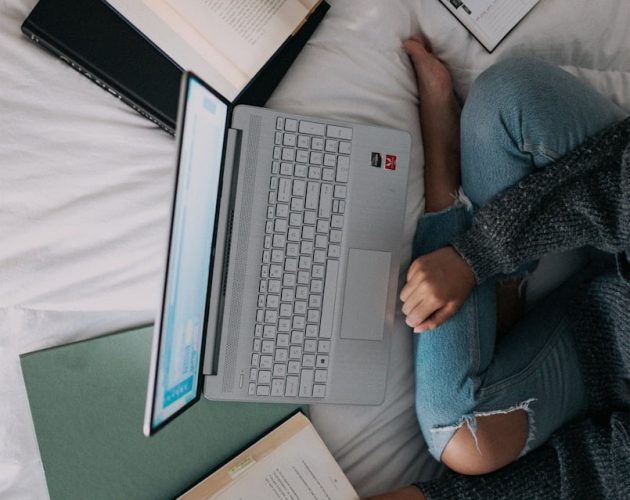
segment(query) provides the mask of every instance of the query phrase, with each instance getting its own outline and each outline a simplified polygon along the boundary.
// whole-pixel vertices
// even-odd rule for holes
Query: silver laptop
[[[172,214],[162,298],[156,321],[143,432],[149,436],[204,395],[207,399],[278,403],[380,404],[384,397],[390,352],[390,337],[395,311],[409,163],[410,137],[407,132],[283,113],[268,109],[240,105],[235,107],[191,73],[183,76],[178,119],[178,153]]]

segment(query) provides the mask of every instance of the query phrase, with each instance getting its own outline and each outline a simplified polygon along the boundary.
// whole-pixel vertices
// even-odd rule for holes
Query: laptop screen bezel
[[[203,374],[203,363],[208,323],[208,306],[212,279],[218,228],[219,215],[222,198],[223,179],[225,168],[226,147],[233,109],[232,103],[222,95],[213,89],[192,72],[185,72],[182,76],[177,124],[177,151],[168,237],[166,264],[163,275],[162,294],[160,304],[156,317],[156,322],[154,330],[153,349],[149,377],[149,394],[147,394],[147,407],[145,413],[145,420],[144,431],[147,436],[153,435],[170,423],[199,400],[202,394]],[[175,218],[175,211],[182,158],[183,141],[185,135],[184,126],[187,115],[191,80],[199,84],[205,89],[226,105],[226,117],[224,131],[216,205],[209,268],[201,341],[199,370],[195,392],[195,397],[170,416],[155,426],[154,421],[157,399],[159,366],[162,343],[167,288],[171,256],[170,256]]]

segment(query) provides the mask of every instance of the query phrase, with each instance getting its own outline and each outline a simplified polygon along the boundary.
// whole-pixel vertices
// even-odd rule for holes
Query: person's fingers
[[[419,325],[440,308],[440,304],[436,302],[434,298],[428,297],[417,304],[406,317],[406,321],[407,325],[413,328],[417,327]]]
[[[425,320],[414,328],[414,333],[422,333],[429,330],[432,330],[443,324],[455,314],[459,308],[453,304],[448,304],[435,312]]]
[[[406,303],[410,298],[415,291],[419,283],[420,282],[414,281],[412,282],[408,281],[402,289],[400,295],[400,300],[404,303]]]
[[[413,307],[412,307],[420,298],[432,296],[432,292],[434,291],[435,287],[430,284],[431,282],[430,277],[426,275],[423,271],[419,271],[408,281],[401,291],[400,298],[403,303],[403,311],[406,315]],[[415,301],[413,296],[417,296]]]
[[[414,276],[421,266],[421,258],[418,258],[413,261],[408,270],[406,276],[408,281],[412,276]]]
[[[406,284],[401,291],[400,298],[403,303],[402,311],[406,316],[412,311],[421,300],[431,299],[432,300],[443,300],[441,287],[436,284],[434,279],[423,269],[419,269]]]
[[[402,289],[400,294],[400,298],[403,303],[410,299],[409,298],[415,291],[420,284],[425,278],[424,275],[417,273],[410,278],[406,283]]]
[[[427,280],[428,276],[423,262],[418,259],[411,266],[407,276],[407,282],[401,291],[400,296],[401,301],[403,302],[407,301],[409,297],[415,290],[420,283]]]
[[[413,286],[409,285],[410,286],[409,291],[406,298],[403,303],[402,310],[406,317],[423,299],[422,290],[419,290],[419,284],[414,284]]]

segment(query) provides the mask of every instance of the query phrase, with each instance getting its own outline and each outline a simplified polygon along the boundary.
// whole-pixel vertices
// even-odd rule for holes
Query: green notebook
[[[298,408],[290,405],[211,402],[203,398],[150,439],[143,436],[142,431],[152,336],[152,326],[140,329],[112,334],[94,339],[23,355],[21,362],[40,452],[51,499],[149,499],[170,498],[186,490],[210,472],[266,433]]]

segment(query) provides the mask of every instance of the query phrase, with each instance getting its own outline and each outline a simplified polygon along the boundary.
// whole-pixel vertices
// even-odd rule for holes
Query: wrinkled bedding
[[[0,245],[0,498],[40,499],[48,495],[19,365],[18,354],[152,321],[158,299],[175,151],[174,139],[21,35],[19,27],[36,0],[0,0]],[[330,0],[333,7],[267,105],[280,110],[383,125],[408,130],[413,136],[412,163],[403,247],[407,267],[415,225],[423,207],[422,155],[414,71],[400,46],[402,40],[421,30],[431,41],[434,50],[453,71],[457,93],[463,99],[478,73],[495,61],[514,54],[532,54],[559,65],[583,79],[630,112],[630,3],[625,0],[543,0],[493,54],[488,54],[436,0]],[[313,422],[361,495],[373,494],[435,474],[438,465],[428,456],[414,414],[411,336],[399,312],[395,328],[390,373],[385,403],[379,407],[319,406],[311,408]]]

